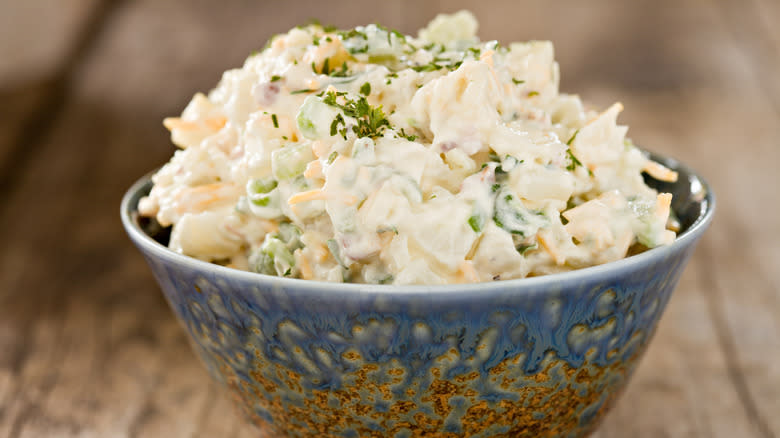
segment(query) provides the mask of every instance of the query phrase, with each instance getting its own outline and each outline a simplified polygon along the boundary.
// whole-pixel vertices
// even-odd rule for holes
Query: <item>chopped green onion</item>
[[[360,93],[366,96],[370,95],[371,90],[371,86],[369,82],[365,82],[360,88]]]
[[[299,143],[283,147],[272,152],[271,159],[272,170],[274,177],[278,180],[289,180],[294,178],[303,173],[308,163],[315,158],[308,144]]]
[[[480,233],[482,230],[484,225],[485,219],[483,215],[478,213],[476,213],[468,218],[468,223],[472,229],[476,233]]]

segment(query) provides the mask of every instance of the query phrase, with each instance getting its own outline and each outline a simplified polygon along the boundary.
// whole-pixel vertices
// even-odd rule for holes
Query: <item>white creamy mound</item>
[[[627,128],[615,123],[622,106],[618,103],[601,113],[586,110],[578,96],[558,92],[559,71],[550,42],[512,43],[509,47],[476,39],[477,22],[469,12],[438,16],[416,39],[374,24],[342,32],[317,25],[297,28],[272,39],[266,49],[249,57],[242,68],[225,72],[218,86],[206,96],[197,93],[180,117],[164,120],[179,151],[155,176],[152,192],[140,202],[139,212],[173,228],[170,249],[190,256],[264,274],[339,282],[411,284],[439,284],[507,279],[565,271],[624,258],[632,246],[648,248],[672,242],[676,234],[667,228],[672,195],[658,193],[644,184],[641,172],[671,182],[678,175],[645,157],[625,136]]]

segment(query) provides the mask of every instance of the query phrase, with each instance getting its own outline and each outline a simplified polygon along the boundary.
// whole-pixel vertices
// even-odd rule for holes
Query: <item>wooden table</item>
[[[138,177],[167,160],[173,149],[160,122],[164,116],[178,114],[194,92],[213,88],[225,68],[237,66],[269,37],[311,17],[344,27],[377,20],[411,33],[439,11],[469,7],[472,2],[411,0],[375,3],[350,1],[228,2],[153,0],[102,2],[98,0],[12,1],[0,2],[0,299],[0,437],[249,437],[263,434],[243,424],[196,359],[144,263],[120,228],[118,206],[123,191]],[[597,433],[596,437],[780,437],[780,176],[780,0],[608,1],[482,0],[472,6],[481,20],[483,39],[553,39],[563,74],[562,90],[576,92],[601,107],[619,99],[627,108],[621,120],[631,126],[630,136],[645,147],[690,162],[710,180],[718,195],[719,209],[712,229],[706,234],[667,309],[658,332],[625,395]]]

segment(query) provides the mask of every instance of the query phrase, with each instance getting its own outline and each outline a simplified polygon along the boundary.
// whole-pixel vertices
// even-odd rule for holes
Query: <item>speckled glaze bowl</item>
[[[619,396],[652,336],[661,315],[695,245],[712,220],[714,197],[702,179],[672,159],[653,157],[681,173],[677,184],[647,182],[674,195],[673,207],[684,228],[675,243],[615,262],[567,273],[534,278],[467,285],[398,287],[374,285],[337,284],[273,277],[221,267],[176,254],[150,236],[156,234],[137,219],[136,203],[152,187],[148,176],[136,183],[122,200],[121,217],[128,234],[146,258],[172,308],[190,336],[194,348],[214,378],[223,384],[250,420],[277,435],[300,437],[458,437],[582,437],[592,431]]]

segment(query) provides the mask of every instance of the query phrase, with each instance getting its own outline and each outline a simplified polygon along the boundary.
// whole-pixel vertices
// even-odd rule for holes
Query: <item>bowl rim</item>
[[[560,289],[568,284],[580,283],[584,280],[607,275],[629,269],[636,269],[641,265],[658,262],[696,242],[712,222],[716,206],[716,199],[709,183],[699,174],[676,159],[649,152],[650,158],[672,169],[686,173],[692,184],[699,183],[705,207],[693,223],[670,244],[653,248],[638,254],[615,261],[565,272],[525,278],[486,282],[458,284],[422,285],[383,285],[352,283],[340,283],[280,277],[240,270],[219,265],[174,252],[153,239],[142,230],[132,215],[137,212],[137,203],[140,198],[139,192],[149,183],[157,168],[136,181],[123,196],[120,207],[121,221],[130,238],[144,251],[174,264],[186,266],[193,270],[232,277],[238,280],[259,285],[267,284],[274,287],[316,289],[324,293],[400,295],[422,293],[454,295],[469,294],[481,294],[508,288],[520,293],[523,289]]]

